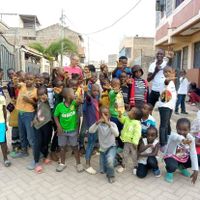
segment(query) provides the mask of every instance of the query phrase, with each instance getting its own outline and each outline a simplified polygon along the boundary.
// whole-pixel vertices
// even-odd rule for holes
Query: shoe
[[[6,167],[10,167],[11,165],[11,161],[7,160],[4,161],[4,166]]]
[[[96,170],[91,167],[89,167],[85,169],[86,172],[92,175],[95,175],[97,173]]]
[[[137,173],[137,167],[134,167],[133,170],[133,175],[136,175]]]
[[[184,168],[180,165],[179,164],[178,168],[182,175],[186,177],[190,177],[191,175],[191,174],[188,170]]]
[[[36,164],[34,160],[32,160],[28,166],[26,168],[29,170],[34,170],[36,166]]]
[[[165,181],[169,183],[173,183],[173,173],[166,173],[165,177]]]
[[[59,163],[56,169],[56,172],[62,172],[66,167],[66,165],[61,163]]]
[[[46,164],[47,165],[51,163],[51,160],[47,158],[46,157],[43,161],[45,165]]]
[[[43,169],[41,165],[37,164],[39,165],[35,166],[35,172],[39,174],[42,173]]]
[[[181,112],[181,114],[188,114],[188,112]]]
[[[121,172],[125,171],[125,168],[121,166],[120,166],[117,170],[118,173],[123,173]]]
[[[76,165],[77,172],[79,172],[79,173],[84,171],[83,165],[81,164],[77,164],[79,165]]]
[[[175,114],[179,115],[178,111],[177,113],[176,111]]]
[[[15,159],[16,158],[22,158],[27,157],[30,155],[26,152],[21,151],[23,152],[20,152],[16,153],[18,152],[13,153],[12,151],[12,154],[10,156]]]
[[[161,173],[159,169],[155,170],[153,170],[153,172],[154,176],[158,178],[161,177]]]
[[[108,182],[112,184],[113,183],[115,182],[115,177],[108,177]]]

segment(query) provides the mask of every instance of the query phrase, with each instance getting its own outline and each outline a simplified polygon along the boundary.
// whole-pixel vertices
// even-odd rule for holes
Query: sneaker
[[[173,173],[166,173],[165,177],[165,181],[169,183],[173,183]]]
[[[4,166],[6,167],[10,167],[11,165],[11,161],[7,160],[4,161]]]
[[[108,182],[112,184],[113,183],[115,182],[115,177],[108,177]]]
[[[188,114],[188,112],[181,112],[181,114]]]
[[[26,152],[21,151],[23,152],[17,152],[19,153],[16,152],[11,154],[11,157],[15,159],[16,158],[22,158],[27,157],[30,155]]]
[[[123,173],[121,172],[125,171],[125,168],[121,166],[120,166],[117,170],[118,173]]]
[[[190,177],[191,175],[191,174],[188,170],[184,168],[180,165],[179,164],[178,168],[182,175],[186,177]]]
[[[29,170],[34,170],[36,166],[36,164],[34,160],[32,160],[28,166],[26,168]]]
[[[77,172],[79,172],[79,173],[84,171],[83,165],[81,164],[77,164],[79,165],[76,165]]]
[[[95,175],[97,173],[96,170],[91,167],[89,167],[85,169],[86,172],[92,175]]]
[[[66,165],[61,163],[59,163],[56,169],[56,172],[62,172],[66,167]]]
[[[176,111],[175,114],[179,115],[178,111],[177,113]]]
[[[153,172],[154,176],[158,178],[161,177],[161,173],[159,169],[155,170],[153,170]]]

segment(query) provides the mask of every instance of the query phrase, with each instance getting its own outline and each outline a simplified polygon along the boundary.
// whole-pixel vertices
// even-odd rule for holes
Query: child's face
[[[107,119],[108,121],[110,118],[110,114],[109,109],[106,108],[105,110],[104,108],[101,114],[101,116],[104,115]]]
[[[148,129],[147,135],[147,139],[148,143],[153,143],[156,138],[157,138],[157,134],[155,130],[154,129],[150,129],[149,131]]]
[[[27,87],[32,87],[33,86],[35,82],[34,75],[30,74],[27,74],[25,77],[25,82]]]
[[[164,74],[165,78],[167,78],[171,77],[172,73],[172,70],[168,69],[166,70],[164,70]]]
[[[49,99],[48,98],[47,94],[43,91],[38,91],[37,95],[39,100],[43,102],[45,102]]]
[[[142,72],[139,70],[135,72],[135,76],[136,78],[140,78],[142,76]]]
[[[127,83],[126,82],[127,77],[126,73],[122,73],[120,77],[120,80],[121,84]]]
[[[133,107],[128,113],[128,117],[131,119],[135,119],[135,111],[137,110]]]
[[[10,78],[12,80],[15,75],[16,74],[14,70],[10,70],[8,73],[9,80]]]
[[[142,109],[142,112],[144,117],[148,117],[150,113],[150,109],[148,105],[149,104],[145,104]]]
[[[90,77],[90,81],[93,83],[96,83],[97,79],[97,74],[92,74],[91,79]]]
[[[177,132],[178,134],[184,136],[185,138],[190,131],[189,125],[186,123],[182,123],[184,124],[179,124],[179,126],[177,126]]]
[[[120,81],[112,81],[111,84],[112,88],[115,89],[120,89]]]
[[[68,90],[68,92],[63,94],[63,97],[66,99],[70,100],[74,100],[75,98],[74,90],[71,88],[72,89]]]
[[[97,98],[99,95],[99,88],[98,87],[93,85],[91,91],[91,93],[92,97]]]

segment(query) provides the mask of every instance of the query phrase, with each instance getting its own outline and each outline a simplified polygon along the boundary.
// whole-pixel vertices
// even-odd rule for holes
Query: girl
[[[148,85],[147,81],[141,78],[143,74],[143,70],[142,69],[139,65],[136,65],[132,67],[132,78],[133,78],[131,83],[130,96],[130,105],[131,107],[136,106],[141,106],[142,104],[147,102],[148,90]]]
[[[136,167],[137,163],[137,148],[141,135],[141,125],[140,121],[142,116],[142,111],[139,109],[135,107],[128,112],[127,116],[125,116],[120,113],[119,116],[119,121],[124,125],[122,130],[120,138],[124,144],[123,153],[123,163],[122,167],[118,168],[118,172],[122,172],[126,169],[128,162],[128,157],[130,152],[133,163],[134,168],[133,171]]]
[[[52,134],[51,110],[48,102],[47,89],[45,86],[41,86],[43,87],[38,88],[37,93],[38,96],[37,109],[36,115],[32,123],[35,129],[35,136],[34,155],[34,159],[36,166],[35,165],[35,170],[38,174],[39,173],[42,171],[42,166],[39,164],[40,152],[43,154],[44,158],[44,163],[49,165],[50,161],[47,157],[48,157],[48,150],[49,144],[51,140]]]
[[[100,146],[100,165],[101,173],[106,173],[108,180],[109,184],[115,182],[115,175],[114,164],[116,152],[116,146],[115,139],[119,134],[119,132],[115,123],[111,122],[110,121],[109,117],[110,119],[109,109],[106,107],[102,107],[101,106],[100,111],[101,118],[89,128],[89,132],[91,133],[95,133],[97,132],[99,140]]]
[[[196,181],[198,176],[198,162],[196,150],[195,145],[195,140],[193,136],[189,133],[191,128],[190,121],[186,118],[180,118],[177,122],[176,126],[177,132],[178,133],[173,133],[170,135],[164,155],[164,159],[166,166],[166,168],[167,172],[165,176],[165,180],[170,183],[174,182],[173,181],[173,174],[176,170],[178,168],[182,175],[186,176],[187,177],[191,177],[193,185]],[[192,176],[190,173],[187,169],[187,168],[192,167],[193,172]]]
[[[156,157],[158,153],[159,149],[159,141],[157,140],[158,134],[158,132],[156,128],[154,127],[149,127],[147,130],[147,136],[146,138],[142,138],[138,148],[138,157],[139,155],[137,171],[136,175],[140,178],[142,178],[146,177],[147,174],[149,169],[152,169],[153,174],[154,172],[155,177],[159,177],[161,176],[160,171],[158,166],[158,162]]]
[[[174,81],[173,81],[175,78],[174,73],[176,72],[170,67],[165,67],[164,70],[164,74],[165,78],[163,90],[161,91],[160,92],[159,105],[158,103],[160,118],[159,137],[160,139],[161,151],[164,152],[165,145],[167,144],[168,135],[171,133],[170,119],[171,119],[172,112],[175,107],[176,99],[176,91]]]

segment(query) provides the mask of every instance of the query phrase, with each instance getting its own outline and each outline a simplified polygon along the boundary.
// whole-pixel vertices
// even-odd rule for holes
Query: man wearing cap
[[[147,81],[149,82],[152,81],[152,88],[151,92],[149,96],[149,103],[154,107],[160,96],[160,92],[161,90],[162,92],[165,79],[163,72],[163,70],[167,65],[168,61],[164,60],[164,54],[165,56],[164,50],[160,49],[159,49],[156,54],[156,60],[149,66],[148,73]]]

